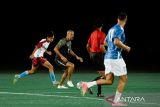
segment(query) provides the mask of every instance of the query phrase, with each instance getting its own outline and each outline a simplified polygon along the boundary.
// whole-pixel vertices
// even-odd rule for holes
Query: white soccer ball
[[[77,88],[80,89],[81,89],[82,85],[82,82],[78,82],[77,84]]]

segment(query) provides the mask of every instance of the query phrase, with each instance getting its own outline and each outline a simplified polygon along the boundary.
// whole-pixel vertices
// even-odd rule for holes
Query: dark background
[[[96,19],[101,19],[104,24],[103,31],[107,34],[108,29],[113,26],[116,22],[117,15],[122,11],[126,12],[128,15],[128,22],[125,27],[126,39],[126,43],[133,48],[130,53],[123,52],[123,55],[129,70],[141,70],[151,72],[155,71],[159,72],[160,68],[159,63],[159,42],[158,37],[159,35],[155,32],[158,32],[157,24],[158,27],[158,9],[156,3],[146,2],[138,3],[140,2],[132,2],[128,0],[122,0],[118,1],[100,1],[94,2],[87,1],[90,3],[74,1],[62,1],[58,3],[50,2],[14,2],[3,3],[1,7],[1,15],[0,24],[1,28],[0,32],[1,38],[0,47],[1,45],[1,49],[0,56],[1,54],[0,67],[1,71],[16,69],[22,70],[30,68],[31,62],[29,57],[33,50],[35,45],[43,38],[45,38],[45,34],[49,31],[53,30],[55,34],[55,38],[54,42],[50,44],[49,50],[53,50],[53,48],[60,39],[65,36],[68,29],[73,29],[75,32],[75,37],[72,43],[72,47],[75,53],[80,56],[84,57],[84,63],[80,63],[73,58],[72,60],[75,64],[77,68],[81,68],[86,69],[91,68],[89,57],[85,47],[88,39],[90,35],[94,28],[93,26]],[[55,55],[53,52],[53,56],[49,56],[45,55],[52,64],[54,64],[53,60]]]

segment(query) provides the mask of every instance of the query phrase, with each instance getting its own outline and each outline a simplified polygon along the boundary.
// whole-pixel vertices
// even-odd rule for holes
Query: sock
[[[120,98],[122,93],[119,93],[117,90],[116,93],[113,103],[114,101],[115,103],[119,102]]]
[[[87,82],[87,84],[88,88],[93,87],[91,86],[97,85],[96,81],[91,81],[93,82]]]
[[[97,95],[100,95],[101,93],[101,85],[98,85],[97,91],[98,89]]]
[[[101,93],[101,85],[98,85],[97,91],[98,89],[97,95],[100,95]],[[101,77],[103,76],[99,76],[97,77],[92,81],[95,81],[103,78]]]
[[[30,73],[27,71],[22,72],[20,75],[19,73],[19,78],[22,78],[28,75]]]
[[[54,73],[55,72],[50,72],[50,77],[52,81],[52,82],[56,81],[56,79]]]

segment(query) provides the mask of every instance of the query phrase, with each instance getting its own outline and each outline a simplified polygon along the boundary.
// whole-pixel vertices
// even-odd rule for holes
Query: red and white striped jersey
[[[35,51],[34,56],[35,57],[43,57],[44,52],[46,51],[50,43],[49,41],[48,43],[46,39],[42,39],[36,46],[36,48],[39,48]]]

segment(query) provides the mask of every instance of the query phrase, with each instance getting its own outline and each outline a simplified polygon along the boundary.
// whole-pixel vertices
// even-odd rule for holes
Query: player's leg
[[[126,84],[127,80],[127,75],[122,75],[124,76],[120,76],[119,79],[118,87],[117,88],[114,100],[115,103],[119,102],[120,98]]]
[[[103,59],[103,54],[101,53],[90,53],[90,56],[94,69],[96,69],[100,76],[96,77],[93,81],[96,81],[103,78],[104,76],[105,78],[105,75],[104,68],[105,70],[103,61],[104,57]],[[104,96],[102,95],[101,94],[101,85],[97,85],[98,88],[97,89],[98,93],[97,91],[97,96],[100,97]],[[90,87],[88,90],[90,94],[93,94],[92,90]]]
[[[82,88],[82,95],[84,96],[88,90],[88,88],[92,87],[96,85],[111,85],[113,83],[114,79],[114,77],[112,73],[108,73],[110,74],[106,74],[106,78],[105,79],[101,79],[96,81],[88,82],[82,82],[81,86]]]
[[[119,76],[120,77],[119,80],[119,84],[118,84],[116,92],[115,97],[113,101],[113,104],[111,105],[126,105],[120,102],[120,98],[124,89],[125,85],[127,81],[127,72],[126,65],[123,59],[117,59],[114,63],[113,71],[114,71],[115,76]]]
[[[23,72],[20,74],[16,74],[14,78],[13,83],[14,85],[18,80],[19,78],[23,78],[30,74],[34,73],[36,71],[37,67],[36,67],[32,65],[32,66],[31,70],[27,70]]]
[[[97,97],[103,97],[105,96],[100,93],[102,93],[101,88],[102,90],[101,85],[97,85]],[[96,81],[101,79],[105,79],[105,77],[101,76],[96,77],[93,81]],[[89,88],[88,90],[90,94],[93,94],[92,88]]]
[[[14,76],[13,83],[14,85],[18,80],[19,78],[23,78],[30,74],[34,73],[37,69],[38,67],[38,62],[36,58],[32,59],[32,68],[29,70],[27,70],[21,73],[22,74],[17,74]]]
[[[66,67],[66,63],[65,63],[60,59],[57,57],[56,56],[54,60],[56,64],[56,65],[61,68],[62,68],[62,69],[64,72],[61,77],[60,82],[57,88],[60,89],[66,89],[69,87],[64,86],[64,82],[68,74],[68,68]]]
[[[51,65],[49,61],[45,60],[45,61],[42,62],[41,60],[41,62],[43,66],[49,69],[49,73],[51,80],[54,86],[55,85],[59,84],[60,83],[56,81],[56,78],[54,73],[54,69],[52,65]]]
[[[71,79],[74,69],[74,64],[70,62],[68,62],[67,61],[66,66],[68,69],[68,79],[67,83],[69,87],[74,87],[74,86]]]
[[[63,74],[62,75],[60,82],[57,88],[62,89],[67,89],[69,87],[64,86],[64,82],[68,74],[68,69],[65,69]]]
[[[110,74],[106,74],[106,78],[104,79],[100,79],[96,81],[91,82],[87,82],[87,84],[88,88],[89,88],[95,85],[112,85],[114,80],[114,77],[112,73],[108,73]]]
[[[104,97],[104,95],[102,95],[102,86],[101,85],[97,85],[97,91],[98,89],[97,93],[97,97]],[[105,79],[105,77],[101,76],[96,80]]]

